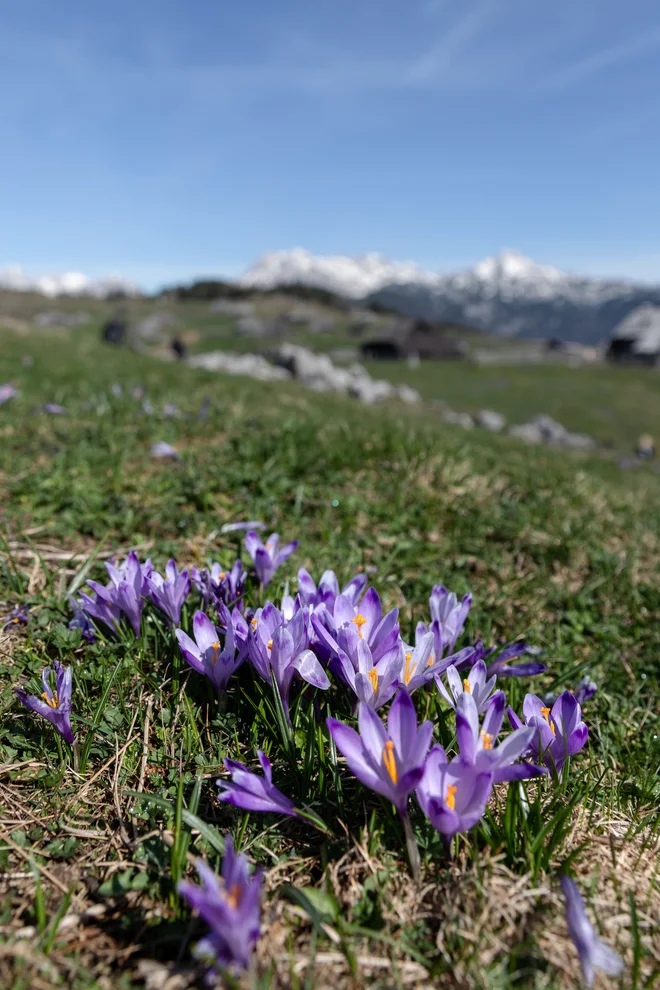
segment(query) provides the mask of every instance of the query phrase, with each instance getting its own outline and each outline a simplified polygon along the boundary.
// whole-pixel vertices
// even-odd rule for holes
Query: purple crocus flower
[[[360,702],[373,709],[377,710],[389,701],[396,692],[404,665],[402,644],[400,643],[382,656],[377,662],[366,640],[360,640],[357,649],[357,670],[350,658],[341,650],[337,656],[343,678],[353,691]]]
[[[19,625],[28,625],[28,612],[30,607],[29,604],[24,604],[16,607],[9,615],[6,619],[3,628],[3,632]]]
[[[472,595],[468,593],[459,602],[455,593],[451,592],[443,585],[435,585],[429,600],[432,625],[436,624],[437,641],[436,646],[436,652],[438,656],[444,655],[447,651],[452,652],[458,638],[463,630],[472,602]]]
[[[574,692],[573,692],[577,702],[581,706],[595,695],[597,691],[597,685],[586,675],[581,681]]]
[[[96,634],[93,625],[85,611],[84,612],[79,603],[71,596],[69,602],[73,612],[73,616],[68,625],[69,630],[80,629],[82,637],[87,643],[91,644],[96,642]]]
[[[256,532],[253,528],[245,536],[245,547],[254,564],[257,576],[262,586],[265,590],[278,569],[298,547],[298,541],[292,541],[279,549],[279,536],[276,532],[269,536],[264,545]]]
[[[402,657],[402,664],[397,682],[411,694],[432,679],[436,670],[444,661],[435,659],[433,651],[434,643],[434,637],[432,632],[421,632],[421,623],[416,632],[416,643],[414,647],[403,644],[401,653]]]
[[[467,677],[461,677],[453,664],[447,668],[446,673],[450,691],[446,689],[440,677],[436,676],[436,684],[443,697],[452,708],[456,708],[458,702],[464,693],[472,696],[479,713],[484,713],[490,702],[490,697],[495,687],[496,675],[487,680],[486,663],[482,660],[477,660]]]
[[[587,916],[581,895],[575,882],[566,875],[562,875],[560,881],[566,904],[566,917],[569,934],[577,950],[586,987],[593,986],[595,971],[598,970],[610,976],[617,977],[623,972],[624,964],[620,956],[597,935]]]
[[[251,772],[242,764],[230,759],[224,759],[225,768],[231,773],[232,778],[231,782],[218,779],[216,783],[221,792],[217,795],[220,801],[251,812],[270,812],[289,816],[298,817],[293,802],[272,784],[272,775],[271,764],[264,751],[258,750],[257,755],[263,771],[263,777]]]
[[[534,727],[536,731],[530,742],[530,750],[537,762],[544,762],[551,770],[553,766],[558,774],[561,770],[567,757],[574,755],[584,747],[588,738],[588,728],[581,718],[581,708],[571,691],[565,691],[557,700],[551,708],[544,705],[542,700],[533,694],[527,694],[523,704],[523,713],[527,727]],[[523,724],[510,706],[508,710],[509,721],[514,729],[520,728]]]
[[[497,691],[488,704],[482,728],[479,722],[479,711],[475,697],[465,691],[458,699],[456,706],[456,730],[461,761],[480,770],[492,772],[494,783],[526,779],[546,773],[545,769],[532,764],[515,762],[528,750],[535,732],[534,728],[522,727],[514,731],[498,746],[494,745],[501,730],[505,707],[505,695],[503,691]]]
[[[159,607],[168,617],[175,626],[179,624],[181,617],[181,610],[184,602],[189,593],[191,584],[188,570],[184,568],[180,573],[174,560],[170,559],[166,566],[166,575],[164,579],[160,573],[154,571],[147,580],[149,595],[153,603]]]
[[[176,629],[175,634],[183,656],[193,669],[208,677],[218,693],[225,691],[231,677],[244,661],[244,656],[239,650],[237,654],[232,617],[222,604],[223,613],[226,624],[225,645],[221,648],[219,632],[204,612],[196,611],[193,618],[193,628],[195,643],[182,629]]]
[[[405,816],[408,796],[418,785],[424,772],[425,761],[431,742],[433,727],[431,721],[426,721],[418,728],[414,704],[407,691],[399,690],[389,712],[386,727],[370,706],[363,703],[359,705],[358,718],[359,734],[351,727],[333,718],[327,718],[328,729],[338,749],[346,759],[349,768],[363,785],[382,795],[393,803],[400,815]]]
[[[149,582],[153,572],[153,567],[149,559],[142,566],[135,552],[131,551],[123,565],[116,567],[111,562],[105,565],[114,588],[111,592],[112,601],[127,617],[136,636],[140,636],[141,624],[141,616],[145,602],[145,598],[149,593],[150,589]],[[88,583],[98,594],[100,586],[89,580]]]
[[[320,640],[329,651],[333,659],[333,670],[342,670],[343,664],[338,662],[342,654],[350,660],[355,671],[359,671],[360,663],[358,646],[362,643],[368,644],[374,663],[378,663],[393,651],[398,656],[401,650],[398,620],[398,609],[392,609],[383,617],[381,600],[374,588],[369,588],[358,606],[349,596],[341,595],[337,597],[331,610],[321,605],[314,612],[311,619],[314,630]]]
[[[416,795],[421,808],[436,830],[448,839],[460,832],[465,832],[472,828],[483,816],[493,785],[493,773],[463,761],[459,756],[448,762],[444,748],[436,744],[430,751],[427,758],[423,776],[417,788]]]
[[[239,600],[243,594],[247,573],[244,569],[241,561],[237,560],[230,570],[225,570],[219,563],[214,562],[210,569],[197,570],[194,566],[191,571],[191,577],[196,588],[207,605],[212,601],[220,599],[228,606]]]
[[[38,713],[48,720],[62,737],[71,745],[74,741],[74,736],[70,723],[72,680],[72,669],[63,667],[59,661],[54,661],[53,668],[45,668],[42,672],[42,682],[44,690],[41,697],[34,696],[21,689],[15,689],[15,693],[23,705],[29,709]],[[55,690],[51,685],[51,676],[55,676]]]
[[[45,403],[42,408],[44,412],[54,415],[65,415],[69,412],[66,408],[56,403]]]
[[[511,643],[504,647],[497,657],[489,663],[487,671],[488,676],[507,677],[524,677],[535,676],[544,672],[548,669],[545,664],[538,662],[533,662],[512,664],[511,661],[527,653],[531,654],[538,653],[538,649],[523,643]],[[491,656],[496,648],[492,648],[482,653],[484,658]]]
[[[263,871],[258,869],[250,876],[249,862],[245,856],[235,852],[231,837],[227,835],[220,879],[201,859],[195,864],[202,886],[186,881],[181,881],[178,886],[178,892],[209,926],[210,934],[195,946],[195,955],[202,960],[210,958],[220,965],[238,971],[248,968],[251,954],[260,934],[260,908],[262,877]]]
[[[118,633],[121,617],[121,611],[114,599],[114,587],[108,588],[93,581],[87,581],[94,593],[93,597],[80,591],[79,603],[85,613],[104,625],[114,634]]]
[[[10,399],[19,395],[18,390],[10,383],[6,383],[0,386],[0,405],[2,405]]]
[[[155,442],[151,447],[151,454],[154,459],[172,459],[176,460],[180,459],[177,451],[175,447],[168,443],[163,441]]]
[[[298,673],[302,679],[320,689],[328,689],[330,685],[327,675],[313,652],[308,648],[309,638],[305,612],[300,608],[287,623],[283,613],[268,601],[263,609],[259,609],[251,620],[248,641],[248,650],[250,661],[263,679],[270,682],[273,674],[286,713],[293,676]]]
[[[336,599],[340,594],[349,600],[353,606],[357,606],[367,581],[366,574],[356,574],[340,592],[338,580],[334,571],[326,570],[322,575],[317,588],[309,572],[304,568],[300,568],[298,572],[298,594],[303,605],[315,607],[319,605],[325,605],[328,609],[333,610]]]

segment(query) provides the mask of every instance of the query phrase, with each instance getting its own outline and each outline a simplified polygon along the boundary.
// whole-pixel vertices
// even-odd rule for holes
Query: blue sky
[[[0,18],[0,187],[1,191],[0,266],[18,262],[31,274],[75,268],[94,276],[117,270],[149,286],[197,274],[238,273],[266,250],[301,246],[318,253],[379,253],[434,269],[457,270],[507,246],[558,267],[660,282],[660,6],[656,0],[331,0],[120,0],[104,4],[78,0],[7,0]]]

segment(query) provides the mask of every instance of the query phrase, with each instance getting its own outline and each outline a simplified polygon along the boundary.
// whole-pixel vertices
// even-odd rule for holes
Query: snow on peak
[[[80,272],[68,272],[30,276],[18,265],[10,265],[0,269],[0,288],[18,291],[30,291],[39,293],[51,298],[61,295],[83,295],[104,298],[113,293],[121,292],[127,295],[136,295],[139,291],[135,285],[119,275],[111,275],[101,278],[93,279]]]
[[[399,263],[391,262],[377,253],[369,253],[359,257],[337,256],[316,256],[301,248],[276,251],[263,255],[239,280],[244,287],[268,289],[281,285],[300,283],[324,289],[347,297],[361,298],[389,284],[418,283],[427,282],[434,277],[426,274],[414,264],[407,262]]]
[[[565,277],[559,270],[549,266],[539,265],[518,252],[510,250],[505,250],[493,257],[486,258],[475,266],[473,273],[477,278],[487,281],[515,280],[520,281],[558,281]]]

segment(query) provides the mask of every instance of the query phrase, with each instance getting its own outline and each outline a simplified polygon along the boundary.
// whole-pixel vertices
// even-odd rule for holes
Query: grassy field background
[[[658,859],[659,802],[660,478],[650,469],[621,473],[613,460],[525,446],[501,436],[451,429],[426,410],[360,407],[351,400],[303,392],[293,384],[271,385],[207,374],[100,345],[86,330],[38,333],[16,327],[2,334],[0,379],[19,386],[21,395],[0,408],[0,615],[22,602],[30,603],[31,626],[0,636],[2,671],[0,741],[1,986],[90,988],[194,985],[187,943],[202,933],[174,896],[174,882],[189,869],[188,854],[216,856],[206,837],[187,825],[181,810],[192,808],[220,834],[229,831],[269,873],[257,985],[265,987],[575,987],[578,971],[557,892],[557,874],[574,869],[604,935],[627,960],[623,987],[649,987],[660,973]],[[571,767],[570,787],[561,792],[530,784],[531,810],[497,795],[490,818],[462,840],[456,859],[444,860],[432,834],[418,823],[425,882],[417,889],[408,878],[396,826],[367,792],[347,777],[345,802],[324,791],[320,804],[333,819],[332,839],[321,838],[300,824],[237,814],[213,801],[213,783],[227,754],[254,764],[254,747],[265,739],[275,748],[272,725],[251,707],[243,677],[233,686],[224,715],[178,661],[175,648],[146,633],[140,641],[84,646],[68,628],[67,592],[87,576],[103,579],[102,555],[137,547],[161,569],[171,553],[181,563],[232,562],[238,540],[218,533],[223,522],[260,518],[301,547],[282,572],[286,581],[303,565],[316,577],[332,566],[343,581],[364,567],[388,605],[401,608],[404,637],[424,615],[433,583],[475,594],[468,633],[496,643],[522,637],[547,651],[548,673],[532,684],[507,683],[511,703],[518,708],[527,687],[539,693],[572,687],[588,672],[599,691],[585,711],[591,742]],[[568,368],[485,369],[456,365],[377,366],[459,409],[494,408],[519,422],[539,411],[625,449],[659,417],[658,380],[652,372]],[[93,731],[86,769],[79,775],[64,767],[50,729],[21,709],[11,691],[56,657],[74,668],[79,732]],[[160,439],[177,445],[181,462],[152,461],[149,446]],[[155,411],[145,416],[129,391],[144,386]],[[58,418],[37,411],[44,402],[60,402],[70,413]],[[276,758],[276,783],[287,791],[287,768]],[[166,402],[176,403],[182,415],[165,420],[160,413]],[[522,820],[536,823],[536,845],[526,838]],[[204,398],[211,401],[207,420],[197,418]],[[153,796],[151,805],[132,796],[136,790]],[[204,340],[223,347],[221,330]],[[125,398],[111,395],[112,383],[122,384]]]

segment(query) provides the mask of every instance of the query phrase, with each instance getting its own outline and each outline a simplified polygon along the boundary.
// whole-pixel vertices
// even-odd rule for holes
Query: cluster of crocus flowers
[[[526,694],[523,705],[523,712],[526,726],[533,730],[529,745],[529,751],[536,761],[559,773],[569,757],[574,755],[584,747],[588,738],[588,729],[581,716],[581,708],[575,696],[569,691],[565,691],[557,700],[552,707],[545,705],[541,699],[532,694]],[[509,721],[514,729],[519,729],[524,725],[510,706],[508,710]]]

